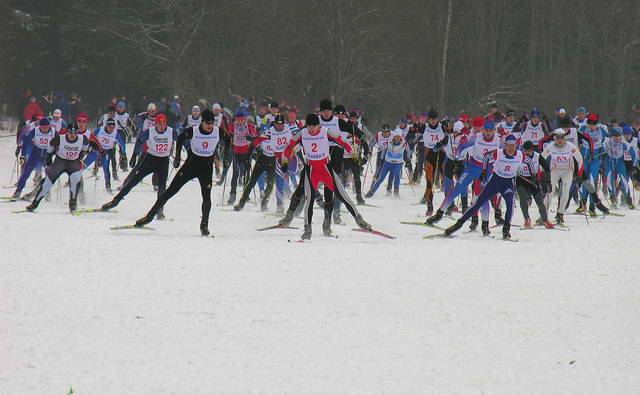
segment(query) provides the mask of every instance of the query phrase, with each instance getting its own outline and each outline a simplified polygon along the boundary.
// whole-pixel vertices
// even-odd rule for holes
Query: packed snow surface
[[[214,187],[211,229],[216,238],[199,237],[200,196],[197,182],[190,182],[165,208],[172,222],[152,222],[157,231],[110,231],[111,226],[129,224],[147,212],[155,198],[149,177],[117,208],[118,212],[72,216],[67,212],[67,189],[53,187],[51,202],[43,202],[35,214],[12,214],[27,203],[0,203],[0,393],[7,394],[76,394],[334,393],[635,393],[640,386],[640,286],[636,244],[640,213],[619,209],[627,216],[590,219],[567,214],[570,232],[512,229],[516,244],[465,233],[454,239],[422,240],[437,230],[399,224],[400,220],[418,220],[425,206],[411,206],[417,199],[408,185],[402,185],[400,201],[385,197],[383,187],[369,202],[383,208],[362,207],[363,215],[374,227],[399,237],[395,241],[351,231],[356,223],[345,213],[346,226],[333,226],[338,239],[324,238],[320,229],[321,211],[316,210],[313,242],[295,243],[302,231],[302,220],[292,222],[301,229],[255,232],[255,228],[277,223],[277,218],[263,216],[252,202],[241,213],[221,211],[221,187]],[[12,137],[0,139],[0,181],[8,186],[14,161]],[[87,207],[96,207],[110,199],[101,180],[86,179]],[[522,224],[519,207],[513,223]],[[422,194],[424,183],[415,190]]]

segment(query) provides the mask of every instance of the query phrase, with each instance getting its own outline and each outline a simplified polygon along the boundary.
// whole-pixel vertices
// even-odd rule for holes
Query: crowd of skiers
[[[130,115],[125,101],[115,98],[91,128],[88,115],[81,112],[67,122],[61,109],[54,109],[49,118],[29,100],[29,118],[16,134],[16,165],[19,175],[11,200],[30,199],[29,211],[34,211],[61,174],[69,174],[70,210],[77,210],[77,199],[83,195],[83,172],[90,168],[95,177],[101,167],[106,191],[114,194],[111,181],[119,179],[118,173],[132,169],[112,200],[99,209],[108,210],[120,203],[133,187],[149,174],[158,193],[158,203],[136,224],[142,227],[155,217],[163,219],[162,207],[189,179],[199,178],[203,199],[201,233],[207,234],[213,182],[223,186],[223,199],[237,211],[242,210],[257,184],[262,211],[267,211],[274,188],[277,214],[284,215],[279,225],[288,226],[305,200],[305,238],[310,238],[313,200],[324,208],[323,234],[331,235],[331,222],[341,224],[340,207],[343,203],[362,229],[371,230],[356,208],[386,183],[387,195],[397,197],[403,175],[414,190],[424,180],[425,187],[419,203],[426,205],[428,227],[459,210],[465,214],[444,233],[449,236],[470,218],[472,231],[482,222],[482,233],[489,234],[489,209],[493,208],[495,221],[503,226],[503,236],[508,239],[516,194],[524,217],[523,228],[562,226],[569,205],[574,200],[578,212],[596,216],[596,209],[606,214],[611,212],[599,197],[602,192],[614,208],[620,203],[634,210],[634,188],[638,174],[638,138],[640,117],[629,124],[615,121],[604,123],[596,113],[579,106],[572,117],[560,107],[550,119],[536,108],[518,115],[510,109],[503,113],[494,105],[487,114],[473,117],[463,113],[453,116],[440,115],[435,108],[423,113],[408,113],[394,124],[386,124],[372,134],[363,124],[361,111],[322,100],[313,113],[302,117],[297,108],[270,101],[251,105],[239,96],[234,111],[218,103],[199,102],[184,118],[177,96],[170,101],[148,102],[145,111]],[[28,194],[21,194],[30,175],[36,173],[36,188]],[[441,205],[434,210],[434,193],[439,187],[445,195]],[[529,207],[535,201],[540,218],[532,222]],[[170,165],[180,168],[173,180],[168,180]],[[184,166],[180,160],[183,148],[189,153]],[[348,187],[352,187],[356,202],[349,199]],[[365,192],[367,176],[371,181]],[[555,210],[554,221],[548,217]]]

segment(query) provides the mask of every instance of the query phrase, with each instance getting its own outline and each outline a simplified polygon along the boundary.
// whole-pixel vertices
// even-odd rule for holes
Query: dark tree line
[[[102,0],[6,0],[0,6],[0,38],[0,94],[3,102],[16,107],[18,94],[28,88],[35,93],[54,91],[77,92],[83,96],[85,106],[96,108],[114,94],[131,97],[179,94],[188,104],[202,97],[229,101],[232,94],[283,99],[308,111],[323,97],[363,108],[370,120],[394,119],[400,114],[432,107],[451,115],[463,110],[476,114],[495,101],[500,107],[526,110],[538,105],[548,113],[560,105],[572,112],[580,104],[607,117],[628,117],[640,86],[640,3],[633,0],[608,1],[432,0],[369,1],[349,0],[234,0]]]

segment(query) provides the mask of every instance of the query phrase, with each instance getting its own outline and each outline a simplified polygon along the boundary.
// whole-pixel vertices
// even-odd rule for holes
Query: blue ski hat
[[[485,120],[483,127],[484,129],[489,130],[494,130],[495,128],[495,124],[493,121],[489,120]]]
[[[46,117],[42,117],[39,122],[39,126],[46,126],[50,125],[50,122],[48,118]]]
[[[615,127],[611,129],[610,134],[612,136],[621,136],[622,132],[622,131],[619,127]]]
[[[581,106],[576,109],[576,113],[587,113],[587,111],[585,107]]]
[[[531,117],[537,117],[539,118],[541,114],[539,109],[535,108],[533,108],[530,114]]]
[[[505,139],[505,144],[516,144],[516,137],[512,135],[508,135]]]
[[[633,130],[631,126],[627,125],[624,125],[622,129],[622,133],[625,135],[633,134]]]

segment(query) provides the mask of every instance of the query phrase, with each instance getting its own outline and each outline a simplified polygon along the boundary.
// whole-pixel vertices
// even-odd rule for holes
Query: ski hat
[[[438,117],[438,112],[436,110],[432,109],[428,111],[427,117],[430,119],[437,119]]]
[[[202,113],[201,115],[202,119],[205,123],[215,122],[215,116],[212,110],[208,109],[205,109]]]
[[[533,108],[530,113],[530,117],[532,118],[537,117],[538,119],[541,115],[541,113],[539,109],[535,108]]]
[[[565,116],[566,117],[561,118],[559,122],[559,127],[563,128],[564,127],[572,127],[574,126],[573,122],[569,117]]]
[[[191,111],[194,112],[200,113],[201,111],[200,107],[197,105],[195,105],[193,106]]]
[[[392,139],[396,137],[402,137],[402,131],[398,130],[394,130],[391,134],[391,137]]]
[[[147,107],[147,111],[155,111],[156,109],[156,105],[153,103],[149,103]]]
[[[126,106],[125,107],[125,102],[123,101],[119,101],[116,106],[116,108],[120,109],[124,109]]]
[[[483,129],[488,130],[495,130],[495,124],[494,122],[490,120],[486,120],[483,125]]]
[[[116,121],[114,119],[110,118],[106,120],[105,125],[106,126],[114,126],[116,125]]]
[[[615,136],[620,136],[622,135],[622,131],[621,128],[617,127],[615,127],[611,129],[610,134],[612,137]]]
[[[581,106],[576,109],[576,113],[587,113],[587,111],[585,107]]]
[[[320,111],[330,110],[334,109],[333,108],[332,102],[328,99],[322,99],[320,103]]]
[[[624,125],[622,129],[622,133],[625,135],[633,134],[633,130],[631,126],[627,125]]]
[[[246,114],[242,111],[238,111],[237,113],[236,111],[235,118],[245,118],[246,116]]]
[[[391,131],[391,129],[389,125],[387,124],[383,124],[382,127],[382,131],[385,132]]]
[[[559,114],[566,114],[566,110],[563,108],[559,108],[558,111]]]
[[[222,109],[220,104],[219,103],[215,103],[212,105],[212,109],[215,110],[220,110]]]
[[[39,126],[49,126],[50,124],[50,122],[48,118],[46,117],[42,117],[39,122]]]
[[[77,122],[84,121],[88,121],[88,116],[85,112],[81,112],[76,116],[76,120]]]
[[[517,140],[515,136],[511,135],[507,135],[505,139],[505,144],[513,144],[515,145]]]
[[[468,123],[469,121],[469,117],[468,115],[463,113],[459,116],[458,120],[464,123]]]
[[[351,111],[349,114],[349,118],[355,118],[357,119],[359,117],[357,112],[355,111]]]
[[[320,121],[318,115],[313,113],[309,113],[311,114],[308,114],[305,121],[307,126],[313,126],[320,125]]]
[[[347,114],[345,106],[341,105],[336,105],[333,110],[335,114]]]
[[[454,132],[458,132],[462,130],[464,127],[464,125],[462,121],[456,121],[454,124],[453,128]]]
[[[78,130],[78,126],[76,122],[72,122],[67,126],[67,130],[70,132],[76,133]]]
[[[589,113],[589,115],[587,117],[587,124],[596,125],[598,124],[599,120],[599,116],[595,113]]]
[[[55,109],[53,113],[53,116],[61,117],[62,115],[62,113],[60,109]]]
[[[553,130],[552,134],[557,137],[557,136],[561,136],[564,137],[566,133],[565,132],[563,129],[559,128],[558,128],[554,130]]]
[[[407,124],[407,119],[403,118],[400,118],[398,122],[400,123],[398,124]]]
[[[515,111],[511,110],[507,110],[506,115],[507,116],[515,116]]]
[[[165,114],[161,113],[155,117],[155,121],[157,123],[155,124],[160,123],[166,124],[167,122],[167,117]]]
[[[274,119],[273,124],[284,124],[285,122],[284,116],[282,114],[278,114]]]
[[[484,120],[481,116],[477,116],[473,118],[472,122],[472,126],[478,128],[482,128],[484,124]]]
[[[269,108],[278,108],[279,110],[279,104],[277,102],[273,101],[274,102],[269,103]]]
[[[524,151],[525,150],[532,150],[534,149],[534,145],[532,141],[528,140],[524,142],[522,147]]]

